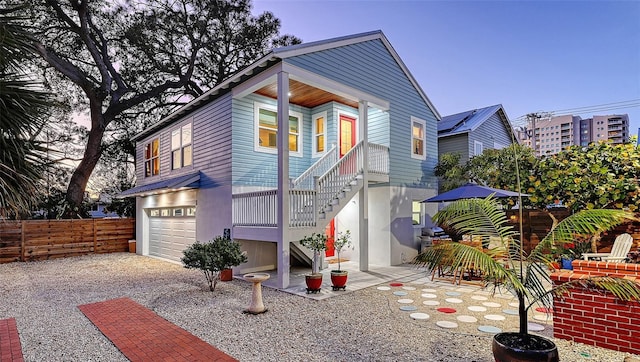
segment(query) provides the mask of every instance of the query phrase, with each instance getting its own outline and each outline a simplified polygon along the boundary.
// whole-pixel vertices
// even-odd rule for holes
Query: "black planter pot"
[[[496,334],[493,339],[492,346],[493,354],[496,362],[559,362],[559,357],[557,347],[552,341],[540,336],[528,334],[522,334],[514,332]]]

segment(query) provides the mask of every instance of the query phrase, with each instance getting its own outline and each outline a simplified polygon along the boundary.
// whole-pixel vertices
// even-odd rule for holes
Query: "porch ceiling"
[[[289,83],[290,94],[290,102],[304,107],[311,108],[333,101],[347,105],[358,109],[358,103],[354,101],[323,90],[295,80],[291,79]],[[257,90],[256,93],[270,98],[277,99],[277,83],[271,83]]]

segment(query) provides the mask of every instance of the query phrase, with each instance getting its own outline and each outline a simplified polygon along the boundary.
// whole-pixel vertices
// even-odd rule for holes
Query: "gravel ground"
[[[123,361],[127,360],[78,309],[78,305],[122,297],[128,297],[241,361],[491,361],[491,335],[453,332],[408,318],[408,313],[398,310],[397,297],[373,287],[318,301],[263,287],[263,301],[269,312],[259,315],[242,314],[251,300],[251,285],[241,280],[219,283],[215,292],[209,292],[203,276],[197,271],[185,269],[178,265],[128,253],[117,253],[52,260],[41,262],[0,264],[0,319],[15,317],[26,361]],[[631,355],[562,340],[555,340],[563,361],[623,361]]]

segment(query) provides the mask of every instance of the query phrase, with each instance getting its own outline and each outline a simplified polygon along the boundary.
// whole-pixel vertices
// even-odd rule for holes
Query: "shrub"
[[[219,236],[206,243],[196,242],[183,251],[184,255],[181,260],[185,268],[192,269],[200,269],[204,274],[208,282],[210,291],[214,291],[220,276],[221,271],[246,262],[248,257],[241,251],[239,242]]]

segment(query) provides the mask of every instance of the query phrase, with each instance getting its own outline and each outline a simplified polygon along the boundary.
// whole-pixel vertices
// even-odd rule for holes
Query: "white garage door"
[[[185,208],[150,209],[149,238],[149,254],[155,256],[179,262],[185,249],[196,241],[195,233],[196,225],[195,213],[191,209],[185,210]]]

